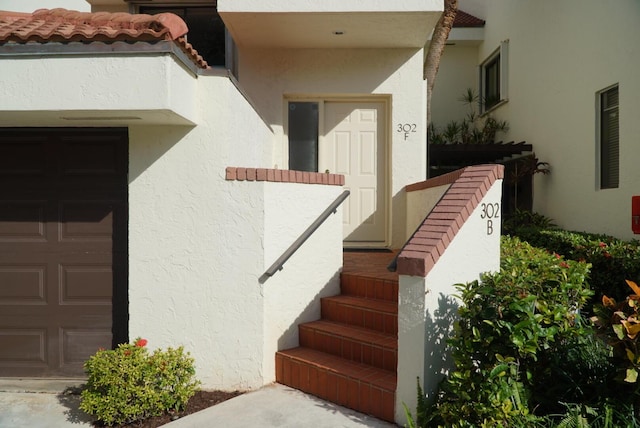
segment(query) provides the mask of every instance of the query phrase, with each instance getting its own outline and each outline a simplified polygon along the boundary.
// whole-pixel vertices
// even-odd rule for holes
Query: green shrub
[[[541,402],[534,387],[546,375],[551,356],[567,348],[560,345],[583,335],[591,334],[591,330],[581,322],[580,310],[592,294],[585,282],[589,268],[588,264],[565,260],[560,255],[547,253],[515,238],[502,237],[501,272],[484,275],[481,281],[457,285],[462,305],[459,311],[460,318],[454,328],[454,335],[449,341],[455,366],[443,383],[437,402],[432,410],[432,424],[449,427],[528,427],[540,425],[542,420],[532,412]]]
[[[618,300],[624,300],[627,294],[626,278],[640,283],[640,241],[623,241],[606,235],[533,227],[514,228],[512,235],[518,237],[534,246],[546,249],[550,252],[558,253],[569,259],[586,262],[592,265],[589,282],[598,301],[604,294]]]
[[[98,420],[107,425],[127,423],[163,414],[168,411],[183,409],[190,397],[194,394],[199,382],[195,378],[194,359],[180,347],[176,349],[156,350],[152,353],[148,352],[145,339],[138,339],[132,344],[121,344],[114,350],[100,350],[85,362],[84,369],[88,376],[87,384],[81,395],[80,409],[89,414],[96,416]]]

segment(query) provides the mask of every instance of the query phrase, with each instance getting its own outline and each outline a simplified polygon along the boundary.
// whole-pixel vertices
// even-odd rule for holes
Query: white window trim
[[[479,90],[479,110],[482,116],[483,115],[487,114],[508,102],[508,71],[509,57],[508,53],[509,41],[508,39],[501,42],[499,47],[488,56],[479,66],[479,82],[478,86]],[[500,58],[500,79],[499,83],[500,91],[500,100],[493,105],[488,109],[484,108],[485,89],[486,65],[490,63],[499,56]]]

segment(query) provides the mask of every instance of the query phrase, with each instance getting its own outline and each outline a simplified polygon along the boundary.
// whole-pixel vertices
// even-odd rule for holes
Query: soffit
[[[265,12],[237,11],[227,12],[219,8],[219,12],[236,43],[240,46],[290,48],[399,48],[406,47],[423,48],[440,15],[440,11],[330,12]]]

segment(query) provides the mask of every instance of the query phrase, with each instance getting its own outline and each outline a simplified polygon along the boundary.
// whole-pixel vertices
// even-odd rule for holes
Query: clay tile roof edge
[[[475,27],[485,27],[485,21],[461,10],[458,10],[455,17],[453,25],[454,28]]]
[[[30,14],[4,11],[0,11],[0,46],[9,43],[13,45],[26,44],[30,42],[45,44],[52,42],[81,42],[85,43],[96,42],[148,42],[173,41],[199,68],[208,69],[208,64],[187,41],[186,35],[188,31],[186,23],[177,15],[170,13],[161,13],[156,15],[98,12],[94,13],[55,8],[57,9],[39,9]]]

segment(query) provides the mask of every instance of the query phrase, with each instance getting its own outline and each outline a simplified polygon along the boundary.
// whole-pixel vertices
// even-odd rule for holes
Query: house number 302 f
[[[486,218],[487,224],[487,235],[492,235],[494,230],[493,221],[495,219],[499,219],[500,209],[500,203],[482,203],[480,206],[480,215],[481,219],[485,220]]]
[[[404,140],[408,139],[410,134],[416,132],[417,126],[415,123],[400,123],[398,124],[397,125],[396,132],[405,134],[404,135]]]

